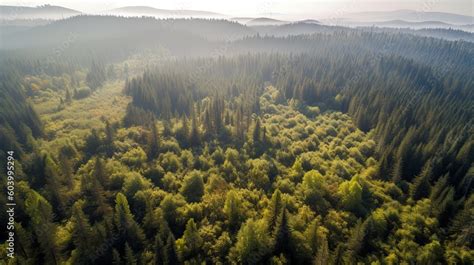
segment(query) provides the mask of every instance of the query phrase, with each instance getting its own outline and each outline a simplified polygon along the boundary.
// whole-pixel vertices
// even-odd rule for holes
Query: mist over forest
[[[45,5],[38,7],[0,6],[0,160],[5,170],[1,170],[0,223],[7,228],[0,231],[0,264],[118,264],[123,265],[166,264],[474,264],[474,244],[474,41],[472,16],[426,11],[422,17],[408,10],[388,12],[354,12],[336,20],[311,18],[294,20],[281,17],[240,17],[200,10],[172,10],[132,6],[89,13],[58,6]],[[14,217],[8,214],[13,206]]]

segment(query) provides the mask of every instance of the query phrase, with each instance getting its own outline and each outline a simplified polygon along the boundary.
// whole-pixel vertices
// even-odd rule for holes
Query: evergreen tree
[[[275,243],[274,248],[274,254],[276,255],[280,254],[284,254],[288,260],[295,260],[295,254],[292,249],[294,243],[292,237],[292,229],[289,223],[287,214],[288,214],[286,209],[283,209],[281,214],[277,225],[275,229],[274,238]]]
[[[36,241],[38,245],[41,256],[38,260],[42,260],[45,264],[60,264],[61,260],[58,247],[55,240],[56,226],[53,222],[53,214],[51,205],[40,195],[34,191],[30,191],[27,195],[25,202],[25,210],[31,220],[31,224]]]
[[[109,180],[108,179],[107,173],[105,167],[103,159],[97,156],[95,159],[94,168],[93,173],[95,178],[99,181],[102,186],[104,186],[108,185]]]
[[[158,234],[155,236],[154,249],[154,264],[157,265],[163,265],[164,263],[164,259],[165,251],[164,253],[165,246],[160,234]]]
[[[167,239],[166,243],[164,247],[164,257],[163,255],[165,265],[180,264],[176,247],[175,239],[172,233],[170,233]]]
[[[204,194],[204,183],[200,172],[196,171],[192,171],[191,173],[187,174],[185,178],[184,179],[184,183],[180,191],[182,195],[186,198],[187,201],[191,203],[194,202],[199,202]]]
[[[128,244],[127,242],[125,245],[125,265],[137,265],[137,261],[134,255],[133,251]]]
[[[232,190],[227,193],[226,198],[224,205],[223,211],[227,219],[227,221],[232,232],[237,230],[240,224],[242,218],[241,213],[241,202],[239,196],[235,191]]]
[[[321,238],[320,246],[318,248],[315,259],[315,264],[318,265],[322,265],[329,264],[329,251],[327,238],[325,236]]]
[[[151,160],[157,157],[159,153],[160,144],[159,139],[158,130],[155,123],[153,122],[151,126],[151,132],[148,138],[147,142],[148,150],[147,155],[150,160]]]
[[[237,235],[237,241],[234,247],[232,255],[234,255],[240,264],[259,264],[264,263],[265,258],[269,253],[269,238],[265,231],[264,227],[259,223],[251,219],[250,219],[244,224],[243,224]]]
[[[200,132],[197,121],[196,116],[193,111],[192,119],[192,123],[191,132],[189,137],[189,141],[188,141],[191,146],[198,146],[200,145],[201,137]]]
[[[261,119],[257,118],[255,124],[255,126],[253,132],[253,137],[252,137],[254,145],[258,145],[256,144],[260,143],[261,135],[261,125],[260,120]]]
[[[115,249],[113,249],[112,254],[112,264],[115,265],[121,265],[122,263],[119,252]]]
[[[177,240],[177,245],[183,261],[193,259],[197,261],[201,252],[202,247],[203,243],[203,239],[201,237],[194,221],[194,219],[191,219],[187,222],[185,231],[182,238]]]
[[[84,174],[81,179],[81,193],[84,197],[85,201],[83,208],[86,214],[89,215],[90,220],[92,223],[96,221],[101,220],[106,216],[107,216],[112,212],[111,207],[107,204],[105,196],[104,188],[97,177],[96,178],[95,172],[102,173],[102,164],[100,161],[98,164],[94,163],[98,171],[94,170],[93,174]]]
[[[90,157],[98,153],[99,148],[102,144],[102,141],[97,130],[95,129],[91,129],[91,133],[87,136],[85,140],[84,151],[87,157]]]
[[[104,144],[105,152],[107,155],[108,156],[112,156],[114,152],[115,147],[114,146],[114,137],[115,131],[111,124],[110,125],[109,121],[106,121],[105,124],[105,138],[103,144]]]
[[[414,200],[418,200],[429,196],[431,188],[430,182],[431,174],[431,167],[426,165],[422,172],[418,176],[414,178],[414,180],[410,190],[410,194],[411,196]]]
[[[144,235],[142,230],[136,222],[132,214],[126,197],[122,193],[118,193],[116,197],[116,204],[115,209],[114,222],[118,232],[122,235],[124,242],[130,243],[132,247],[137,248],[142,244],[144,239]]]
[[[93,61],[91,65],[90,69],[86,77],[86,81],[88,85],[92,90],[96,90],[98,87],[102,86],[106,79],[106,74],[104,66],[100,63]]]
[[[72,102],[72,97],[70,91],[68,87],[66,87],[65,96],[65,101],[68,105],[69,104]]]
[[[273,231],[276,227],[284,208],[284,205],[281,196],[281,192],[277,189],[273,194],[271,198],[270,207],[268,213],[268,223],[270,231],[271,232],[273,233]]]
[[[71,221],[73,225],[73,229],[71,235],[75,246],[74,259],[76,263],[81,264],[85,264],[90,263],[89,254],[94,251],[92,247],[94,246],[94,232],[87,218],[82,209],[84,202],[82,201],[78,201],[73,205]]]

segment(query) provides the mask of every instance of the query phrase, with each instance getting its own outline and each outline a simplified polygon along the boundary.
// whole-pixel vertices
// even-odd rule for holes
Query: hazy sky
[[[0,0],[1,5],[11,5],[34,6],[45,4],[58,5],[87,12],[96,12],[126,6],[136,6],[140,5],[166,9],[187,9],[212,11],[236,16],[265,14],[268,13],[283,13],[293,15],[300,15],[320,17],[333,17],[340,13],[364,11],[383,11],[401,9],[411,9],[419,11],[438,11],[455,13],[473,16],[473,0],[400,0],[396,1],[390,0],[281,0],[180,0],[110,0],[54,0],[38,1],[24,0],[20,1]]]

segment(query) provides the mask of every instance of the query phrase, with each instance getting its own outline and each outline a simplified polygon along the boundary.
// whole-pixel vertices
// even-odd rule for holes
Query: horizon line
[[[243,16],[240,14],[231,14],[231,15],[223,13],[217,11],[213,11],[197,9],[173,9],[161,8],[153,6],[145,5],[130,5],[126,6],[122,6],[109,9],[101,10],[96,10],[92,12],[100,12],[109,11],[122,8],[131,7],[140,7],[151,8],[159,10],[174,11],[194,11],[214,13],[218,15],[233,16],[231,17],[238,16]],[[444,13],[462,16],[474,18],[474,15],[469,15],[451,12],[443,11],[418,11],[414,9],[394,9],[390,10],[370,10],[350,12],[348,13],[353,14],[369,12],[388,12],[405,11],[409,11],[425,13]],[[0,4],[0,7],[6,7],[4,6],[15,7],[22,7],[37,8],[47,6],[56,7],[60,7],[68,9],[79,12],[85,14],[91,14],[91,11],[87,12],[74,8],[68,7],[64,5],[40,4],[41,5],[20,5],[22,4],[14,5],[8,5]],[[309,15],[304,13],[288,13],[274,12],[270,12],[270,14],[289,15]],[[268,13],[259,13],[254,15],[259,15],[268,14]]]

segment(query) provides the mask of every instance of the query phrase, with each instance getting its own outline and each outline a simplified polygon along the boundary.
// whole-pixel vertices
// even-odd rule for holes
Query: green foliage
[[[130,209],[127,199],[122,193],[118,193],[115,200],[116,204],[115,207],[114,222],[118,232],[123,236],[123,240],[127,243],[136,248],[141,245],[144,239],[144,235],[142,230],[136,221],[135,221]],[[128,256],[129,262],[132,262],[133,258],[133,254]]]
[[[367,210],[365,207],[363,199],[363,187],[359,177],[354,177],[352,180],[343,182],[339,187],[338,191],[341,197],[341,202],[342,206],[360,216],[364,216]]]
[[[186,198],[187,201],[191,203],[193,202],[197,202],[201,201],[201,199],[204,193],[204,184],[202,176],[200,172],[198,171],[192,171],[187,175],[185,176],[183,185],[180,191],[182,195]]]
[[[262,262],[264,258],[269,252],[270,237],[266,233],[265,225],[261,222],[250,219],[244,224],[243,224],[237,235],[237,241],[234,247],[231,251],[231,257],[237,261],[242,264],[258,264]]]
[[[0,76],[0,89],[2,96],[0,99],[0,155],[4,156],[4,152],[8,150],[13,150],[21,156],[25,148],[31,152],[32,148],[31,138],[43,135],[43,126],[40,119],[30,103],[27,99],[22,86],[20,76],[11,69],[2,69]]]
[[[91,65],[89,73],[87,74],[86,81],[88,85],[92,90],[96,90],[98,88],[103,85],[103,84],[106,79],[106,74],[105,69],[102,63],[98,63],[94,60]]]
[[[339,33],[287,38],[251,37],[228,44],[235,50],[283,49],[283,54],[252,54],[211,58],[169,60],[144,69],[144,58],[136,57],[116,65],[93,61],[89,69],[71,69],[80,66],[42,63],[40,68],[23,62],[24,80],[12,73],[2,74],[0,88],[2,92],[0,116],[0,157],[5,157],[5,149],[18,153],[17,227],[20,264],[287,264],[473,264],[473,210],[472,184],[474,153],[471,131],[472,79],[471,71],[472,44],[464,42],[449,42],[405,35],[341,29]],[[371,52],[389,42],[393,44],[393,57]],[[44,130],[28,98],[38,109],[45,126]],[[453,68],[437,73],[447,62],[453,62]],[[188,21],[167,21],[179,25],[189,25]],[[119,76],[128,80],[105,81]],[[127,19],[109,18],[122,24]],[[225,23],[214,21],[198,21],[202,23]],[[151,25],[163,23],[144,20]],[[0,252],[4,252],[6,244],[1,244]]]
[[[202,250],[203,240],[199,234],[199,232],[193,219],[190,219],[187,223],[184,233],[182,238],[178,239],[176,243],[178,252],[181,253],[181,260],[185,261],[188,260],[194,260],[194,262],[198,262],[200,258],[199,256]]]
[[[72,258],[74,261],[73,263],[81,264],[90,262],[89,255],[93,251],[94,241],[94,232],[87,218],[82,209],[84,202],[82,201],[77,201],[73,206],[71,220],[73,227],[72,233],[71,234],[75,248]]]
[[[329,206],[329,202],[325,198],[329,192],[323,176],[316,170],[312,170],[305,173],[303,178],[302,189],[302,193],[304,197],[305,202],[309,205],[319,213],[324,213],[328,210]],[[343,183],[340,187],[343,188]]]
[[[88,87],[81,87],[83,88],[74,89],[73,95],[74,99],[78,100],[86,98],[92,94],[92,90]]]
[[[231,231],[235,231],[239,227],[242,220],[243,215],[241,205],[241,200],[240,195],[239,195],[234,191],[232,190],[227,193],[224,206],[223,211],[225,215]]]
[[[56,224],[53,223],[53,214],[51,205],[40,195],[34,191],[29,191],[26,195],[26,199],[24,203],[25,211],[31,220],[31,226],[33,230],[34,239],[39,246],[41,258],[46,263],[56,264],[56,263],[60,262],[60,258],[58,246],[56,240]]]
[[[147,156],[145,152],[141,147],[137,147],[137,148],[132,149],[127,152],[122,156],[121,161],[125,164],[131,167],[136,168],[140,168],[147,160]]]

